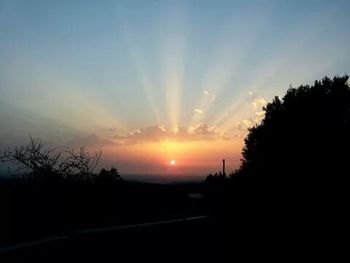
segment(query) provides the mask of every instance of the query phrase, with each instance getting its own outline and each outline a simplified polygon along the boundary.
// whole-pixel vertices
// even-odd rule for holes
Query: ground
[[[198,262],[205,260],[211,259],[216,262],[225,256],[227,240],[222,239],[222,232],[213,225],[211,221],[206,218],[195,220],[178,221],[168,224],[152,225],[141,227],[122,229],[92,233],[80,234],[69,238],[13,250],[2,254],[2,263],[6,260],[14,262],[59,262],[76,261],[83,262],[87,260],[95,262],[106,262],[110,261],[121,262],[135,262],[135,260],[149,262],[168,262],[172,261],[183,262],[193,261]]]

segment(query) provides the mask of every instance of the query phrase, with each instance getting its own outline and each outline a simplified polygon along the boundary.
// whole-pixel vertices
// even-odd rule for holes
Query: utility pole
[[[222,160],[223,166],[223,175],[226,176],[225,165],[225,159]]]

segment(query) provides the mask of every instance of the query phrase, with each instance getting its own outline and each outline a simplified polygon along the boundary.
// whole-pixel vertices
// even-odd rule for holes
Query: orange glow
[[[240,153],[242,146],[242,141],[238,139],[232,140],[193,141],[184,141],[166,140],[158,142],[153,142],[119,145],[111,145],[103,148],[103,158],[107,160],[111,163],[115,163],[120,169],[121,174],[125,171],[130,174],[148,174],[181,175],[206,175],[212,172],[218,172],[221,168],[221,160],[225,158],[228,165],[228,169],[232,170],[238,167],[240,157]]]

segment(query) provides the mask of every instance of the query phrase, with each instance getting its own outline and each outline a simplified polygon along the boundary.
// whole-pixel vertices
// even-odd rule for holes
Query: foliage
[[[259,177],[265,180],[271,179],[288,183],[301,177],[304,183],[315,183],[326,179],[330,176],[339,178],[350,170],[347,165],[347,154],[350,144],[350,89],[348,83],[348,76],[331,78],[326,77],[320,81],[316,81],[313,86],[303,85],[298,88],[290,88],[282,99],[277,97],[263,109],[266,114],[261,124],[250,129],[245,141],[245,146],[242,152],[243,157],[242,164],[237,174],[243,174],[253,177]]]

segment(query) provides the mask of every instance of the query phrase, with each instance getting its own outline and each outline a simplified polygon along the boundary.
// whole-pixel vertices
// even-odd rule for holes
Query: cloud
[[[116,128],[111,128],[107,129],[109,132],[116,132],[119,130]]]
[[[258,97],[254,99],[251,103],[252,106],[255,110],[260,109],[266,105],[267,103],[265,99],[261,97]]]
[[[206,97],[210,98],[211,101],[215,101],[216,97],[214,94],[210,93],[208,93],[210,92],[206,90],[203,92]]]
[[[249,119],[245,119],[237,123],[237,126],[238,130],[242,131],[246,131],[250,128],[251,128],[256,125],[260,123],[264,119],[265,115],[265,111],[256,111],[254,116],[253,117]]]
[[[265,116],[265,111],[257,111],[256,113],[255,111],[255,115],[254,122],[255,124],[259,124],[264,120]]]
[[[187,131],[188,134],[190,135],[197,136],[201,135],[202,136],[215,136],[216,134],[216,130],[213,128],[208,128],[210,127],[206,124],[202,124],[192,127],[190,127]]]
[[[193,111],[196,113],[203,114],[203,110],[201,110],[197,108]]]
[[[111,139],[119,143],[126,144],[131,144],[151,142],[155,142],[165,140],[189,141],[208,140],[213,140],[228,139],[228,137],[224,134],[219,133],[215,128],[210,127],[206,124],[201,124],[194,126],[190,127],[186,127],[182,126],[174,128],[168,128],[164,126],[149,126],[135,130],[126,135],[114,135]]]
[[[255,115],[259,117],[264,116],[265,115],[265,111],[258,111],[254,113],[256,114]]]
[[[265,117],[265,112],[262,107],[265,107],[267,103],[266,99],[260,96],[254,96],[255,92],[249,90],[248,95],[253,97],[248,98],[245,105],[247,106],[246,111],[246,115],[242,118],[245,118],[237,122],[235,128],[239,131],[243,132],[243,134],[246,134],[249,128],[251,128],[256,125],[258,125],[262,122]]]
[[[250,128],[254,126],[254,122],[253,121],[248,119],[245,119],[237,123],[237,126],[238,130],[242,131],[246,131]]]

